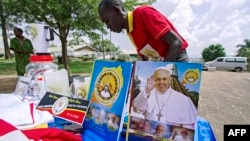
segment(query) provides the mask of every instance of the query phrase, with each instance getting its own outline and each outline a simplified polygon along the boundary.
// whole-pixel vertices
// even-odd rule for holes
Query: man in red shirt
[[[188,44],[186,40],[180,35],[176,29],[168,19],[162,14],[151,6],[143,5],[136,8],[132,11],[126,12],[122,4],[122,0],[104,0],[100,3],[98,9],[100,18],[107,26],[111,31],[119,33],[125,28],[127,32],[138,53],[139,57],[143,60],[166,61],[173,61],[188,62],[188,57],[186,51]]]

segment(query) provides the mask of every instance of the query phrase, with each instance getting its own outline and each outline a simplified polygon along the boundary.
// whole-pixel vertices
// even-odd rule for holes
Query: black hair
[[[23,30],[20,28],[16,27],[15,26],[14,31],[17,30],[22,33],[23,33]]]
[[[118,6],[122,7],[123,10],[122,1],[120,0],[102,0],[99,5],[98,10],[99,12],[102,6],[103,7],[110,9],[115,8],[113,7]]]

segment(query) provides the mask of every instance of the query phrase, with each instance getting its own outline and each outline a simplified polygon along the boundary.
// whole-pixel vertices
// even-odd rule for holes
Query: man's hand
[[[165,58],[164,57],[160,57],[159,60],[156,61],[165,61]]]
[[[152,74],[148,79],[147,77],[147,82],[145,92],[147,93],[145,94],[150,94],[150,93],[154,87],[154,78]]]

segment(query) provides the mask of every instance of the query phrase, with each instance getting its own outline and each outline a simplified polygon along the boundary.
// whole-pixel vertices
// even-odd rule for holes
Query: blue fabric
[[[194,128],[196,128],[195,132],[194,141],[216,141],[216,139],[212,129],[208,121],[201,117],[197,117],[196,123],[196,127]]]
[[[90,131],[86,130],[85,130],[82,136],[83,141],[106,141],[104,139],[100,138],[101,137],[97,135]]]
[[[54,117],[54,122],[53,123],[49,123],[48,126],[49,127],[54,127],[58,128],[63,129],[63,128],[65,125],[69,125],[73,123],[60,118]]]

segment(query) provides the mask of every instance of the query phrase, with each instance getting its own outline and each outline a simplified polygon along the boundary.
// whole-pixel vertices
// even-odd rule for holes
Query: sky
[[[221,44],[225,49],[227,55],[230,56],[235,55],[236,49],[237,51],[236,45],[240,44],[244,44],[244,39],[250,39],[250,0],[156,0],[158,1],[152,5],[165,15],[174,25],[177,29],[180,34],[188,41],[189,46],[187,49],[188,55],[191,57],[201,57],[201,53],[204,48],[212,44]],[[111,32],[111,41],[122,49],[126,50],[135,49],[129,39],[125,32],[119,34]]]
[[[227,56],[231,56],[235,55],[237,49],[236,45],[240,44],[244,44],[244,39],[250,39],[250,0],[158,0],[152,5],[167,17],[173,24],[177,29],[180,34],[188,41],[189,46],[187,50],[189,57],[201,57],[201,53],[204,48],[210,45],[215,44],[221,44],[225,49]],[[133,50],[135,49],[126,33],[126,32],[121,33],[117,33],[111,32],[111,41],[122,50]],[[110,35],[108,34],[105,38],[109,39]],[[54,43],[58,42],[58,38]],[[0,39],[0,45],[2,42]]]

